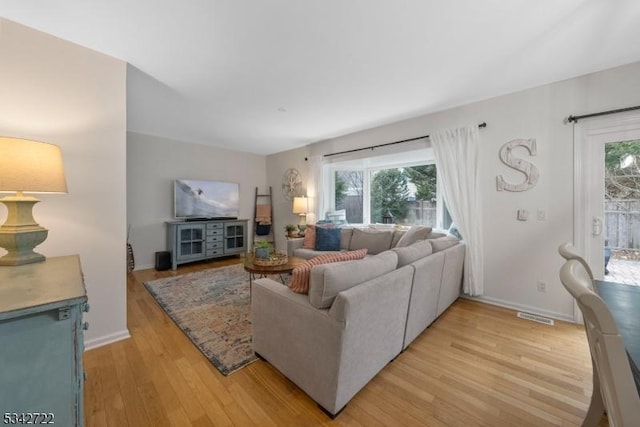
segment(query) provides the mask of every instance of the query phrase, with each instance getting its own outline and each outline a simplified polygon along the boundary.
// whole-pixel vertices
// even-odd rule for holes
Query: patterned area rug
[[[166,312],[200,350],[223,375],[228,375],[256,360],[252,347],[252,333],[250,317],[249,275],[244,270],[242,264],[223,267],[160,279],[143,283]]]

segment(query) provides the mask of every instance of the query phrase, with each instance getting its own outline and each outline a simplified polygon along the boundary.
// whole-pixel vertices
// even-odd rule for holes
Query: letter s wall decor
[[[501,148],[499,154],[501,161],[507,166],[524,174],[525,180],[518,184],[512,184],[505,181],[502,175],[497,175],[497,191],[503,191],[503,190],[516,192],[529,190],[535,186],[539,178],[539,171],[535,165],[527,161],[513,156],[512,150],[517,147],[523,147],[527,149],[532,157],[537,154],[536,139],[518,139],[507,142]]]

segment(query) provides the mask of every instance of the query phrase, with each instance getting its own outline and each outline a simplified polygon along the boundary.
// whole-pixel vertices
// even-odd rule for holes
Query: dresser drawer
[[[207,236],[205,241],[207,245],[211,243],[214,243],[223,242],[223,238],[224,237],[215,235],[216,236]]]
[[[207,222],[206,227],[208,233],[210,230],[223,230],[223,228],[224,228],[222,223],[208,223]]]
[[[206,242],[206,250],[215,249],[222,249],[223,247],[223,242],[221,239],[220,241],[212,242]]]
[[[212,256],[223,255],[223,248],[215,248],[213,249],[207,249],[206,252],[206,256]]]

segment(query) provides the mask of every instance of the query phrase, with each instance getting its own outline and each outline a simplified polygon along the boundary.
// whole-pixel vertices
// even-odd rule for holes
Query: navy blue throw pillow
[[[341,235],[341,228],[334,228],[316,227],[316,239],[315,250],[322,251],[340,251]]]

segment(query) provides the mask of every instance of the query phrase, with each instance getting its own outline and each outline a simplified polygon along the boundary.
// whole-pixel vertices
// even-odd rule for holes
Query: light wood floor
[[[142,285],[147,280],[235,263],[237,259],[182,266],[177,272],[138,271],[128,275],[128,325],[132,338],[86,352],[84,358],[88,378],[85,391],[86,426],[279,426],[294,425],[303,426],[326,425],[349,426],[578,426],[586,410],[591,390],[591,364],[584,332],[580,326],[559,322],[552,327],[516,318],[513,311],[460,299],[402,353],[357,394],[335,421],[331,421],[303,392],[264,361],[258,361],[225,378],[218,372],[161,309]],[[601,426],[609,425],[604,417]]]

